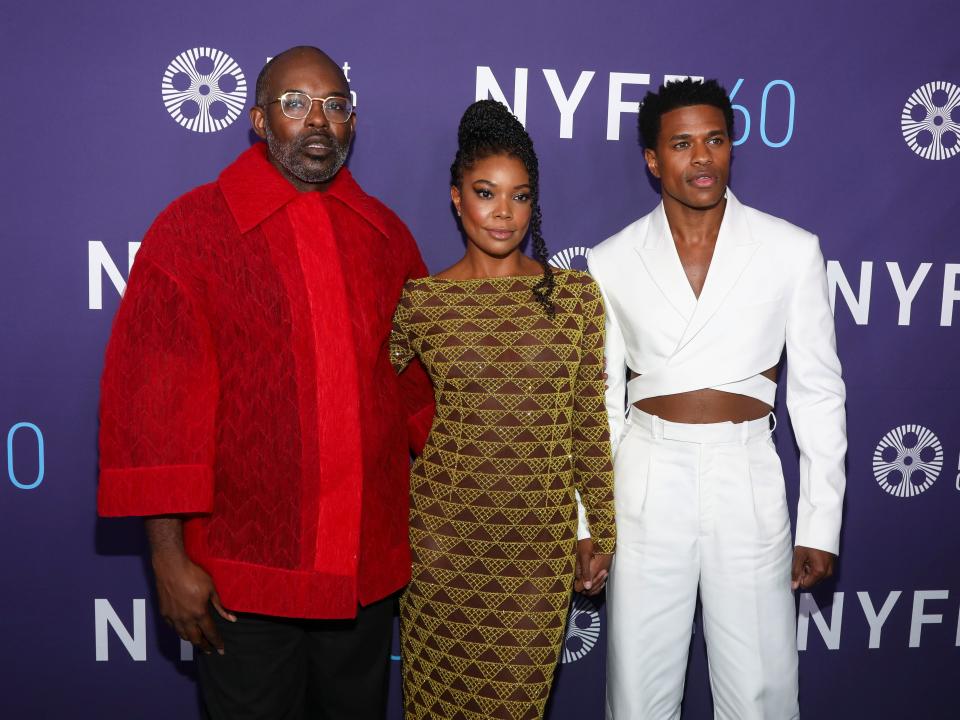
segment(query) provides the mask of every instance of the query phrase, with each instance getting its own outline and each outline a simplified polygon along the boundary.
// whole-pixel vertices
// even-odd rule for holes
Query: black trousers
[[[239,614],[236,624],[225,621],[211,609],[224,642],[225,655],[197,653],[200,682],[208,717],[213,720],[382,720],[384,713],[393,617],[394,598],[390,597],[366,607],[358,608],[357,618],[352,620],[301,620]]]

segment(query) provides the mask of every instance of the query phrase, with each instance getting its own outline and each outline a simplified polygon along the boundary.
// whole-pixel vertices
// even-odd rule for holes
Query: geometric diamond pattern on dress
[[[436,415],[426,446],[411,469],[410,537],[413,564],[411,581],[401,601],[401,644],[406,718],[526,720],[543,716],[560,651],[574,573],[577,518],[574,489],[580,490],[598,551],[612,553],[615,542],[611,463],[603,377],[603,305],[597,285],[583,272],[556,270],[555,317],[548,317],[531,292],[540,275],[466,280],[427,278],[408,282],[396,312],[391,340],[391,358],[398,371],[417,355],[435,384]]]

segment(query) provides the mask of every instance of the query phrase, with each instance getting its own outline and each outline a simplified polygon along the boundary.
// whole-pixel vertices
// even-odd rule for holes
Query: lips
[[[494,238],[498,240],[507,240],[514,234],[515,230],[502,228],[486,228],[486,231]]]
[[[300,146],[304,151],[314,153],[325,153],[329,152],[335,148],[335,144],[332,138],[328,136],[314,134],[300,141]]]
[[[714,175],[706,173],[701,173],[692,177],[688,182],[696,187],[704,188],[713,187],[718,182],[718,178]]]

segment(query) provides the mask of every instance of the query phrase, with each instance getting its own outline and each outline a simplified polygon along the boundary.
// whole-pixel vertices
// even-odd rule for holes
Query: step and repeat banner
[[[0,334],[0,563],[4,583],[0,599],[0,718],[200,718],[192,651],[158,618],[139,519],[97,520],[95,512],[98,383],[106,338],[143,234],[157,213],[179,194],[208,181],[254,140],[247,117],[256,76],[268,57],[293,44],[317,44],[344,67],[355,97],[359,126],[349,166],[365,189],[390,205],[410,225],[432,272],[452,264],[464,251],[449,202],[448,177],[461,111],[477,97],[505,101],[534,137],[541,163],[543,228],[555,265],[583,268],[588,249],[652,208],[659,198],[645,171],[637,140],[636,110],[643,93],[673,76],[716,77],[732,95],[737,123],[731,184],[742,201],[802,226],[821,236],[849,398],[848,494],[838,576],[814,592],[797,594],[802,704],[805,716],[821,718],[956,718],[960,661],[960,386],[960,236],[960,9],[938,0],[922,0],[893,8],[867,2],[719,3],[630,2],[340,3],[310,1],[133,3],[105,0],[87,3],[20,3],[6,7],[0,49],[5,80]],[[602,717],[605,633],[604,604],[575,596],[550,719]],[[702,634],[694,633],[684,718],[708,718],[712,713]],[[781,396],[777,439],[792,504],[797,497],[797,452]],[[399,719],[399,658],[395,658],[389,717]]]

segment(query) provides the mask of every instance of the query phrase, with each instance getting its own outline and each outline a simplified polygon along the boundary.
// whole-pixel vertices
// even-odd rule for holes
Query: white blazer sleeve
[[[605,370],[607,375],[605,401],[610,433],[611,450],[614,457],[624,428],[627,408],[626,399],[626,374],[627,370],[624,338],[602,281],[588,258],[588,269],[600,287],[605,309]]]
[[[798,280],[788,306],[786,324],[787,374],[787,405],[800,453],[800,487],[795,544],[838,553],[845,480],[844,461],[847,447],[845,408],[845,388],[836,349],[834,322],[829,303],[827,281],[823,259],[818,240],[814,237],[797,266]]]

